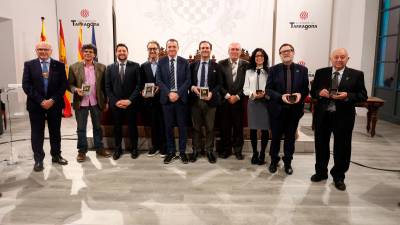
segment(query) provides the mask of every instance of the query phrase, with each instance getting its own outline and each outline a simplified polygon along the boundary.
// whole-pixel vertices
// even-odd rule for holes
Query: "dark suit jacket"
[[[190,73],[189,64],[187,60],[177,55],[177,86],[179,98],[183,103],[187,103],[188,97],[188,90],[191,84],[190,77]],[[159,59],[158,66],[156,74],[156,78],[157,84],[160,88],[160,100],[161,104],[167,104],[169,100],[168,95],[170,92],[170,84],[169,69],[170,67],[169,62],[169,58],[166,56]]]
[[[232,67],[229,59],[230,58],[219,61],[218,64],[222,66],[221,67],[223,76],[222,77],[221,96],[225,101],[225,96],[228,92],[231,95],[239,95],[240,99],[242,100],[244,96],[243,92],[243,88],[245,80],[245,74],[248,66],[248,62],[244,60],[239,59],[237,74],[235,81],[236,82],[233,82],[232,71]]]
[[[69,71],[68,80],[69,84],[68,89],[73,95],[73,107],[75,110],[79,108],[81,103],[82,97],[75,92],[74,93],[75,88],[81,88],[83,83],[85,83],[85,72],[84,65],[83,61],[75,63],[69,67]],[[105,94],[105,74],[106,66],[100,63],[93,62],[95,71],[96,81],[96,91],[97,103],[100,109],[104,109],[106,101]]]
[[[220,65],[210,60],[208,70],[208,87],[210,92],[212,92],[212,97],[207,103],[209,106],[214,107],[218,106],[220,102],[220,93],[219,93],[222,82],[222,73]],[[200,66],[200,61],[196,61],[191,64],[190,63],[191,79],[191,85],[189,86],[197,86],[198,80],[198,73]],[[199,98],[195,93],[191,92],[190,96],[192,100],[198,99]]]
[[[108,66],[107,65],[105,80],[105,86],[106,92],[109,102],[110,107],[116,107],[115,105],[117,101],[125,99],[129,99],[132,103],[129,107],[133,107],[136,103],[140,92],[140,66],[138,63],[134,62],[128,60],[126,64],[124,81],[122,84],[119,72],[119,66],[118,62],[116,62]]]
[[[45,95],[42,73],[41,65],[39,59],[33,59],[24,63],[23,79],[22,82],[23,89],[27,96],[27,110],[31,112],[44,110],[40,105],[43,100],[50,99],[54,99],[54,104],[51,108],[60,108],[60,109],[65,107],[63,97],[68,86],[65,68],[65,65],[57,60],[51,59],[49,69],[48,86],[47,95]]]
[[[357,70],[345,67],[342,77],[339,84],[338,91],[343,93],[343,91],[348,93],[348,99],[346,100],[335,101],[336,109],[337,112],[351,113],[354,114],[355,112],[355,103],[362,102],[366,101],[368,97],[364,82],[364,75],[362,71]],[[329,104],[330,100],[319,96],[319,92],[324,88],[328,90],[330,89],[332,77],[332,67],[325,67],[317,70],[312,84],[311,91],[311,95],[313,98],[318,100],[314,107],[315,112],[319,112],[320,110],[325,111]]]
[[[301,99],[298,104],[290,105],[287,104],[282,101],[282,94],[286,94],[286,81],[284,73],[285,68],[284,64],[280,63],[270,68],[269,75],[267,80],[266,91],[270,98],[270,104],[268,104],[268,110],[271,116],[275,117],[279,116],[282,110],[282,106],[285,105],[294,109],[294,116],[300,119],[304,113],[304,99],[309,95],[309,90],[308,69],[302,65],[296,64],[293,65],[293,74],[292,93],[301,93]]]

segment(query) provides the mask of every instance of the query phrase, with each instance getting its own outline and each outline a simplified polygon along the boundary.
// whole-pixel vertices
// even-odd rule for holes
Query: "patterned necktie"
[[[201,87],[205,87],[205,66],[206,62],[202,62],[201,71],[200,86]]]
[[[257,71],[257,77],[256,90],[260,90],[259,85],[259,79],[261,70],[259,69],[257,69],[256,73]]]
[[[337,71],[332,74],[334,75],[331,83],[331,89],[337,90],[339,85],[338,77],[339,75],[339,71],[338,73]]]
[[[172,90],[176,89],[175,84],[175,70],[174,63],[175,59],[173,57],[170,61],[170,69],[169,73],[170,79],[170,89]]]
[[[48,62],[46,61],[42,61],[42,71],[43,79],[44,87],[45,95],[47,95],[48,85],[48,73],[49,75],[48,64],[47,66]]]
[[[125,73],[125,64],[124,63],[120,63],[120,68],[119,73],[121,80],[122,83],[124,81]]]
[[[232,74],[233,82],[235,82],[237,75],[237,62],[232,62]]]
[[[286,89],[287,93],[290,93],[291,95],[292,91],[292,76],[290,66],[287,66],[287,76],[286,85]]]

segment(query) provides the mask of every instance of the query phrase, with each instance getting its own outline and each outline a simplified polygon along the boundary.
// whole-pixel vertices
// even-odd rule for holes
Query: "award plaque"
[[[48,79],[49,75],[49,73],[47,72],[43,72],[42,74],[43,78]]]
[[[201,87],[200,90],[200,99],[204,99],[208,97],[209,91],[208,87]]]
[[[337,89],[330,89],[329,91],[329,95],[332,96],[333,96],[337,95],[338,91]]]
[[[297,96],[292,94],[287,97],[288,102],[293,103],[295,103],[297,99]]]
[[[82,88],[81,88],[85,96],[88,96],[90,94],[90,90],[91,86],[88,84],[82,84]]]
[[[256,94],[258,95],[263,93],[263,90],[256,90]]]
[[[144,96],[147,97],[154,97],[155,89],[155,84],[153,83],[145,83],[144,90]]]

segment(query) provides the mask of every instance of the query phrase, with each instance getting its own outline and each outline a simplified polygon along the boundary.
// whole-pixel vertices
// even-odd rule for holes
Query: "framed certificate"
[[[336,89],[330,89],[329,91],[329,95],[332,96],[337,95],[338,90]]]
[[[88,96],[90,93],[91,86],[88,84],[84,84],[86,83],[82,84],[82,88],[81,88],[85,96]]]
[[[292,94],[288,96],[287,99],[290,103],[295,103],[297,99],[297,95],[294,95]]]
[[[209,91],[208,87],[200,87],[200,99],[204,99],[208,97]]]
[[[144,90],[144,96],[147,97],[154,97],[155,89],[155,84],[153,83],[145,83]]]

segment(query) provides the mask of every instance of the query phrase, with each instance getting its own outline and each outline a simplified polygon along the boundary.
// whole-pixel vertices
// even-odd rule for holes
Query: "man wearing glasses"
[[[291,163],[295,149],[295,136],[299,121],[304,113],[304,100],[309,93],[308,68],[293,62],[294,54],[294,48],[291,44],[285,43],[280,46],[279,51],[282,63],[280,63],[270,68],[270,72],[267,80],[266,91],[270,97],[270,104],[268,104],[268,108],[271,118],[271,125],[272,137],[270,151],[271,162],[269,168],[270,173],[274,173],[277,171],[278,163],[280,160],[279,154],[280,150],[280,140],[284,134],[284,155],[282,159],[284,163],[284,171],[290,176],[293,172]]]
[[[29,117],[31,126],[31,144],[34,155],[34,171],[38,172],[44,170],[43,162],[45,155],[43,148],[45,123],[47,119],[51,147],[50,151],[52,158],[52,162],[65,165],[69,162],[61,156],[61,134],[60,130],[62,114],[62,110],[65,106],[63,97],[65,93],[68,84],[66,79],[65,64],[51,58],[52,48],[50,44],[46,42],[41,42],[36,45],[36,53],[38,58],[25,62],[24,65],[22,85],[24,91],[27,96],[27,109],[29,113]]]
[[[77,146],[78,150],[77,161],[83,163],[86,159],[86,155],[88,147],[86,130],[89,112],[90,112],[93,129],[93,140],[97,155],[105,157],[110,157],[111,153],[107,150],[103,148],[102,137],[102,132],[100,122],[101,111],[106,109],[107,105],[106,102],[104,85],[106,65],[93,61],[97,54],[97,47],[91,44],[84,44],[81,50],[83,54],[83,61],[77,62],[69,67],[69,85],[68,89],[73,93],[73,106],[77,123],[77,129],[78,139]]]
[[[166,153],[166,142],[164,122],[162,112],[162,107],[160,102],[160,98],[159,87],[155,85],[156,81],[156,72],[158,63],[160,46],[158,42],[153,40],[147,44],[148,56],[148,61],[147,61],[141,65],[141,92],[144,102],[142,110],[144,117],[150,121],[151,127],[151,136],[152,148],[149,150],[148,155],[150,157],[157,155],[159,152],[161,157],[165,157]]]

